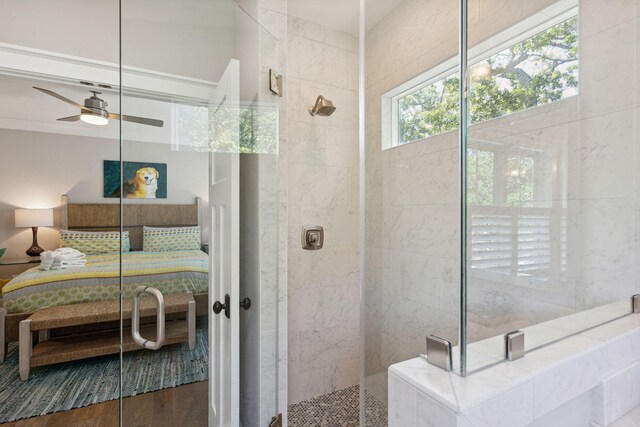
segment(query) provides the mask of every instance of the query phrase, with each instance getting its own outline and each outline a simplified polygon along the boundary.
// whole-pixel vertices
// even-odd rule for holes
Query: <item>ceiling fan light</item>
[[[102,115],[83,112],[80,118],[83,122],[94,125],[107,125],[108,123],[108,119]]]

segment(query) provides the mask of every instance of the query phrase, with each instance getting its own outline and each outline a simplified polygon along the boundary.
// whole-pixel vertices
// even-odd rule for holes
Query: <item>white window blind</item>
[[[472,269],[516,276],[525,276],[547,280],[566,269],[567,237],[567,222],[564,213],[545,208],[517,208],[492,206],[494,207],[473,207],[470,223],[470,247],[471,257],[470,264]]]

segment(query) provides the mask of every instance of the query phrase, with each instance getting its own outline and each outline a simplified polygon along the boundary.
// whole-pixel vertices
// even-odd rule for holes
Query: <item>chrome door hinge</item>
[[[282,427],[283,425],[282,415],[281,413],[274,417],[273,418],[269,426],[270,427]]]
[[[280,97],[284,96],[283,95],[283,77],[274,70],[270,68],[269,73],[269,87],[271,92]]]

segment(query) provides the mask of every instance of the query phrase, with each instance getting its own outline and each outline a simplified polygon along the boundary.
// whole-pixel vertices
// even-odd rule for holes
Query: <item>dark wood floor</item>
[[[207,425],[207,382],[205,381],[130,397],[123,400],[123,425],[127,427],[166,427],[181,426],[195,427]],[[39,427],[43,426],[58,427],[116,427],[118,423],[118,401],[110,401],[90,406],[9,423],[2,424],[3,427]]]

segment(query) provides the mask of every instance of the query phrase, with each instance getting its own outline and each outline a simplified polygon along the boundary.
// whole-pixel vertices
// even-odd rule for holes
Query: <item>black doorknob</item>
[[[249,310],[251,306],[251,300],[247,297],[245,297],[240,303],[240,307],[244,309],[245,310]]]
[[[224,299],[226,303],[222,304],[220,301],[216,301],[213,305],[213,312],[216,314],[220,314],[224,309],[225,316],[230,319],[230,298],[229,294],[226,294]]]

